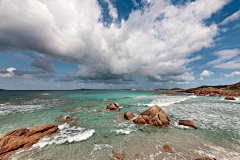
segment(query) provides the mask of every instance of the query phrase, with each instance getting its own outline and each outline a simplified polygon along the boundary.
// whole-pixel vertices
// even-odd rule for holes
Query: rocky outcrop
[[[177,91],[180,92],[193,93],[198,96],[207,96],[205,95],[214,96],[230,96],[239,97],[240,95],[240,93],[235,91],[231,90],[224,88],[226,89],[220,89],[212,87],[199,87],[197,88],[192,88],[185,90],[181,91]]]
[[[75,126],[77,122],[78,118],[71,115],[60,115],[55,121],[57,125],[59,125],[65,123],[69,124],[71,126]]]
[[[217,158],[205,157],[207,158],[199,158],[195,160],[221,160]]]
[[[199,129],[198,128],[195,123],[194,121],[190,120],[179,120],[179,125],[182,125],[191,127],[195,129]]]
[[[168,146],[170,145],[165,145],[163,148],[166,152],[171,153],[172,153],[172,151],[170,147]]]
[[[112,152],[114,157],[119,158],[117,159],[123,160],[124,159],[124,155],[121,150],[117,150]]]
[[[39,140],[45,136],[50,135],[54,133],[58,130],[58,126],[50,124],[46,124],[48,125],[41,126],[37,126],[33,128],[29,131],[29,129],[25,128],[19,129],[12,131],[8,132],[3,138],[0,138],[0,159],[4,159],[5,158],[11,154],[17,151],[30,148],[33,144],[36,144]]]
[[[135,117],[133,113],[129,111],[124,114],[124,118],[128,120],[133,119]]]
[[[170,120],[166,113],[157,105],[154,105],[154,106],[150,108],[142,113],[133,121],[137,124],[148,124],[152,126],[161,126],[168,125],[170,124]]]
[[[226,100],[237,100],[233,97],[229,97],[229,96],[224,99]]]
[[[170,93],[166,93],[166,95],[177,95],[177,94],[169,92]]]
[[[111,103],[111,104],[107,106],[107,109],[118,111],[120,111],[121,110],[118,103],[115,102]]]

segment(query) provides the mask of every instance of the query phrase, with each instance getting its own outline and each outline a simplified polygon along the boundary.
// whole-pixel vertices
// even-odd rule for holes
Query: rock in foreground
[[[191,127],[195,129],[199,129],[198,128],[195,123],[194,121],[190,120],[179,120],[179,125],[182,125]]]
[[[133,119],[135,117],[133,113],[129,111],[124,114],[124,118],[128,120]]]
[[[134,121],[136,124],[148,124],[152,126],[161,126],[168,125],[170,124],[170,120],[166,113],[157,105],[154,105],[154,106],[145,111],[138,116]]]
[[[107,109],[118,111],[120,111],[121,110],[118,103],[115,102],[111,103],[111,104],[107,106]]]
[[[0,159],[4,159],[5,158],[11,154],[17,151],[30,148],[33,144],[36,144],[39,140],[45,136],[50,135],[54,133],[58,130],[58,126],[50,124],[46,124],[48,125],[38,126],[37,126],[33,128],[29,131],[30,130],[26,128],[14,130],[7,133],[6,134],[3,138],[0,138]]]

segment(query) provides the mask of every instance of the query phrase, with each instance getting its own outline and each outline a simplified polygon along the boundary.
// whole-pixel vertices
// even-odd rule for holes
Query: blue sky
[[[213,85],[232,84],[240,81],[240,0],[234,0],[151,0],[34,0],[21,1],[17,0],[0,0],[0,88],[15,90],[67,90],[84,88],[109,89],[130,89],[171,88],[175,87],[190,88],[205,85]]]

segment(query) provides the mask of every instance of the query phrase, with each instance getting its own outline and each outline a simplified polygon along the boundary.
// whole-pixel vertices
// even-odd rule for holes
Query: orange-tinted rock
[[[195,160],[221,160],[217,158],[205,157],[207,158],[199,158]]]
[[[50,135],[54,133],[58,130],[58,126],[57,126],[49,124],[48,125],[33,127],[29,132],[29,130],[25,128],[12,131],[8,132],[4,137],[0,139],[0,159],[6,158],[9,155],[17,151],[22,149],[26,149],[30,148],[33,144],[37,143],[39,140],[45,136]]]
[[[162,148],[167,152],[172,153],[172,151],[170,147],[168,146],[170,145],[166,145]]]
[[[229,96],[224,99],[226,100],[237,100],[233,97],[229,97]]]
[[[138,116],[134,121],[136,124],[148,124],[154,126],[161,126],[168,125],[170,124],[170,120],[166,113],[157,105],[154,105],[154,106],[145,111]]]
[[[121,110],[119,106],[119,104],[114,102],[115,103],[111,103],[111,104],[107,106],[107,109],[118,111],[120,111]]]
[[[199,129],[198,128],[195,123],[194,121],[190,120],[179,120],[179,125],[189,126],[195,129]]]
[[[133,119],[135,117],[133,113],[129,111],[124,114],[124,118],[128,120]]]
[[[117,150],[112,152],[114,157],[119,158],[117,159],[123,160],[124,158],[124,154],[121,152],[123,151]]]
[[[19,129],[7,132],[5,136],[4,137],[11,135],[12,136],[17,136],[18,137],[28,132],[30,130],[26,128],[21,128],[23,129]]]
[[[177,95],[177,94],[169,92],[170,93],[166,93],[166,95]]]

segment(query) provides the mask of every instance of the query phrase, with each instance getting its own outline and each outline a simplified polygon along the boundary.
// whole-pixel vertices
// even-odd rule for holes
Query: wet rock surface
[[[229,96],[224,99],[226,100],[237,100],[233,97],[229,97]]]
[[[62,125],[60,124],[66,123],[70,125],[71,127],[76,125],[76,124],[78,120],[78,118],[71,115],[60,115],[55,121],[57,125]]]
[[[165,145],[163,148],[166,152],[171,153],[172,153],[172,151],[170,147],[168,146],[170,145]]]
[[[38,126],[37,126],[33,128],[29,131],[29,129],[25,128],[14,130],[7,133],[6,134],[3,138],[0,138],[0,159],[4,159],[5,158],[11,154],[17,151],[30,148],[33,144],[36,144],[39,140],[45,136],[50,135],[54,133],[58,130],[58,126],[50,124],[46,124],[48,125]]]
[[[179,120],[179,125],[182,125],[191,127],[195,129],[199,129],[198,128],[195,123],[194,121],[190,120]]]
[[[133,113],[129,111],[124,114],[124,118],[128,120],[133,119],[135,117]]]
[[[170,120],[166,113],[157,105],[154,105],[154,106],[150,108],[142,113],[135,119],[134,118],[134,123],[139,124],[148,124],[152,126],[161,126],[168,125],[170,124]]]
[[[107,106],[107,109],[118,111],[120,111],[121,110],[118,103],[114,102],[115,103],[111,103],[111,104]]]

